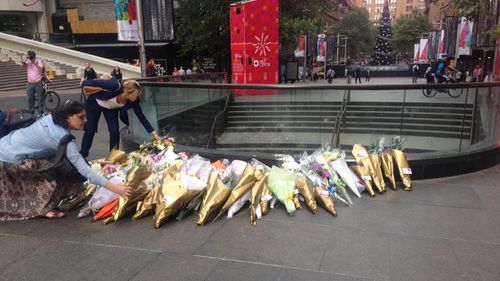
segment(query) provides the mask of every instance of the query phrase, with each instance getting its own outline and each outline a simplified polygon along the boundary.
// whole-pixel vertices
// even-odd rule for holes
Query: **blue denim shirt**
[[[41,159],[55,156],[56,151],[60,141],[65,135],[70,134],[68,130],[54,123],[51,115],[47,115],[34,123],[28,127],[16,130],[4,137],[0,139],[0,161],[5,162],[19,164],[26,159]],[[91,181],[89,182],[102,186],[106,186],[108,180],[100,175],[93,169],[89,166],[78,151],[75,141],[71,141],[67,146],[66,153],[67,158],[80,173]]]

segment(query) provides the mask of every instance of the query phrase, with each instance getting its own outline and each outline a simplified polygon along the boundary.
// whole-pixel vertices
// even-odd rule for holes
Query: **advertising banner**
[[[317,56],[316,60],[319,62],[325,62],[326,58],[326,47],[327,49],[326,42],[326,35],[324,34],[318,34],[317,46],[316,51],[317,49]]]
[[[297,36],[297,47],[295,51],[294,52],[295,57],[304,57],[305,47],[305,35],[303,34],[301,34]]]
[[[457,34],[457,47],[456,56],[458,57],[461,55],[471,55],[472,35],[473,22],[464,17],[460,18],[460,23],[458,27]]]
[[[114,0],[114,4],[115,18],[117,22],[118,36],[118,41],[138,41],[138,34],[137,15],[136,4],[135,0]]]
[[[420,44],[414,44],[414,63],[418,63],[419,61],[419,48]]]
[[[428,46],[427,59],[435,59],[437,58],[439,42],[439,31],[431,31],[429,32],[428,41]]]
[[[428,39],[420,39],[419,50],[419,62],[427,62],[428,58],[427,56],[428,48]]]
[[[438,54],[438,58],[441,58],[445,53],[445,31],[443,30],[441,30],[439,34]]]
[[[456,17],[446,17],[445,20],[445,37],[444,35],[445,43],[444,41],[445,53],[451,56],[455,56],[456,49],[457,35],[458,18]]]

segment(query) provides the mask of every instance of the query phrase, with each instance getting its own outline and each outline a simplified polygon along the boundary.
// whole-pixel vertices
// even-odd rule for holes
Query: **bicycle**
[[[433,97],[438,93],[447,93],[450,97],[455,98],[457,98],[461,96],[463,92],[463,88],[453,88],[435,89],[432,88],[428,89],[422,89],[423,94],[424,96],[429,98]],[[446,84],[457,83],[459,80],[461,73],[457,71],[453,71],[455,72],[452,72],[448,75],[442,76],[446,79],[442,82],[442,84]],[[434,79],[432,83],[436,83]]]
[[[43,80],[42,79],[43,94],[42,96],[44,100],[44,105],[45,107],[48,111],[52,111],[56,109],[60,104],[60,96],[54,91],[49,90],[49,87],[47,81]],[[38,104],[36,107],[38,108]]]

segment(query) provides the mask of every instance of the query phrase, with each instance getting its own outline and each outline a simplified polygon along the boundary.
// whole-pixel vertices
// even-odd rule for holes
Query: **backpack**
[[[66,134],[60,141],[56,153],[54,157],[52,166],[46,169],[37,171],[40,173],[48,173],[51,179],[55,180],[59,182],[76,183],[84,183],[87,179],[79,173],[77,169],[73,165],[66,157],[66,151],[67,145],[76,138],[71,134]]]

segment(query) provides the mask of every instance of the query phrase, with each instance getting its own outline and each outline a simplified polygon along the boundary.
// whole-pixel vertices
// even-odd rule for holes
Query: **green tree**
[[[419,42],[419,39],[422,33],[428,32],[433,28],[427,17],[421,13],[417,12],[407,16],[403,16],[397,19],[394,26],[394,35],[392,39],[391,44],[395,52],[400,54],[405,53],[413,53],[414,44]]]
[[[229,6],[232,1],[226,0],[212,0],[208,1],[198,0],[184,0],[178,1],[179,7],[174,11],[175,23],[175,43],[179,46],[178,51],[178,55],[183,58],[189,58],[192,56],[196,57],[206,55],[218,57],[227,57],[230,51],[229,22]]]
[[[337,1],[311,0],[307,1],[299,0],[280,0],[280,40],[281,50],[293,51],[297,45],[296,36],[300,34],[306,34],[310,35],[310,38],[314,38],[317,34],[325,32],[326,26],[326,12],[324,11],[334,12],[337,7]]]
[[[336,25],[334,29],[336,33],[340,33],[348,36],[347,47],[348,55],[355,58],[367,55],[371,53],[375,43],[373,26],[369,19],[369,14],[364,8],[354,8],[353,9],[343,16],[343,17]]]

